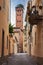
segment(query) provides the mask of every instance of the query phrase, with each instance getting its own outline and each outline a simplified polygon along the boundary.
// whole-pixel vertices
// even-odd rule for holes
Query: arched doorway
[[[5,56],[4,55],[4,30],[2,30],[2,52],[1,57]]]

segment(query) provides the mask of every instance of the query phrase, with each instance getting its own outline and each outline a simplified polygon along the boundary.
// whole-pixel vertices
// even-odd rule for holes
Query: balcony
[[[36,6],[32,6],[31,10],[32,11],[28,10],[30,8],[27,8],[27,13],[29,17],[29,23],[32,25],[37,24],[43,20],[43,15],[39,15],[39,12],[36,8]],[[41,9],[42,9],[41,5],[40,8]]]
[[[36,25],[43,20],[43,16],[41,15],[37,15],[31,14],[29,18],[29,23],[32,25],[36,24]]]
[[[33,5],[32,10],[29,17],[29,23],[32,25],[37,24],[43,20],[43,15],[40,14],[39,16],[39,11],[37,10],[35,6],[34,7]]]

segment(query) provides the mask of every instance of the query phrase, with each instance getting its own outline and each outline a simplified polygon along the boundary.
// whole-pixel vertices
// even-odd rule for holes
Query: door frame
[[[5,56],[4,55],[4,36],[5,34],[3,28],[2,30],[2,48],[1,57]]]

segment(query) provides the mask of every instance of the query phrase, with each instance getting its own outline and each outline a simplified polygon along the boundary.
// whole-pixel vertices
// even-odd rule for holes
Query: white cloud
[[[11,23],[14,24],[15,27],[16,22],[16,18],[15,9],[13,8],[11,8]]]

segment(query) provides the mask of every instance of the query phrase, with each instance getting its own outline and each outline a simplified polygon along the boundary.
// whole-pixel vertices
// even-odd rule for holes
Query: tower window
[[[18,21],[16,22],[20,22],[22,21]]]
[[[16,11],[19,12],[19,10]]]
[[[21,16],[21,14],[17,14],[17,16]]]

